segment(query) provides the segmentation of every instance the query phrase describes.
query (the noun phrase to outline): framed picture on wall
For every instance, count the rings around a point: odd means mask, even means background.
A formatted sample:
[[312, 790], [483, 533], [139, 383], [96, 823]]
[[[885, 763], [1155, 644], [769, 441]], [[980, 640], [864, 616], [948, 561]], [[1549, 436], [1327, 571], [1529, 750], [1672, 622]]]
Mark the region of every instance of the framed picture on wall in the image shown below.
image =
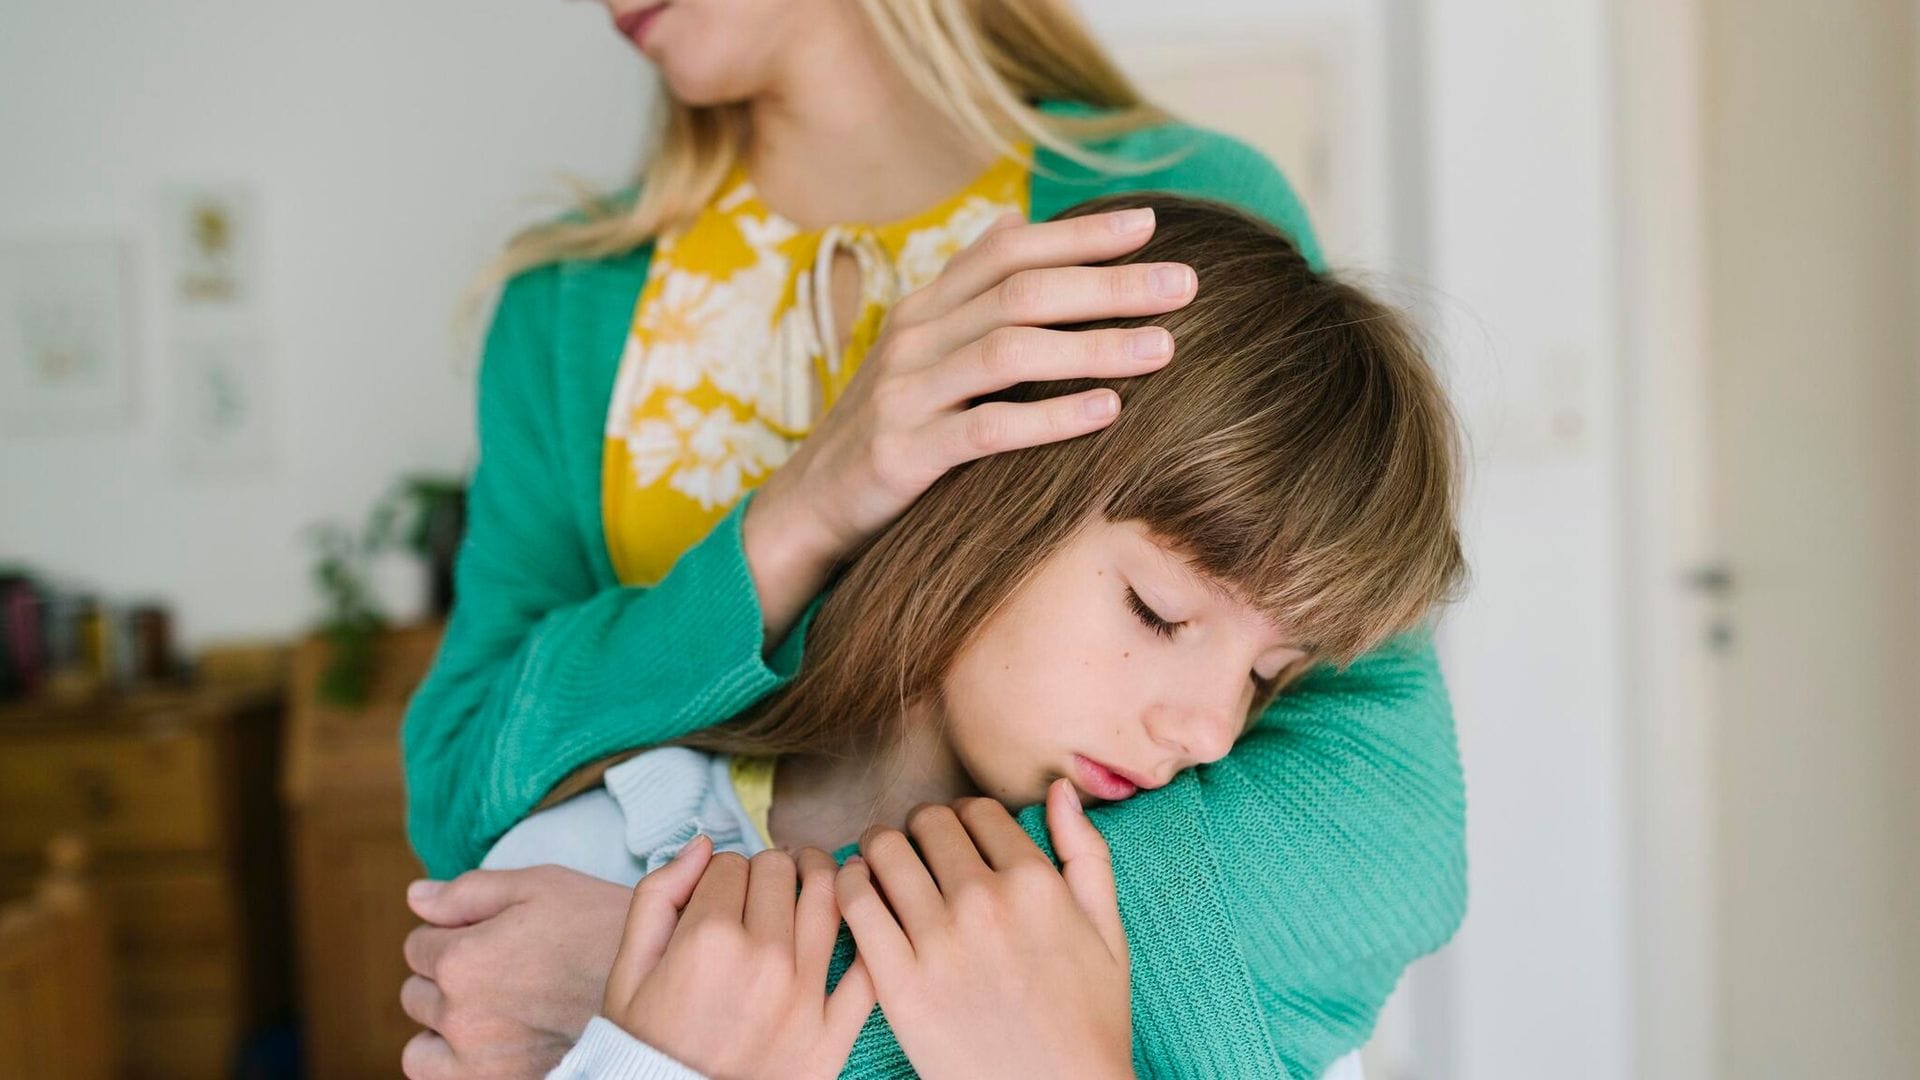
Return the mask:
[[0, 431], [38, 432], [125, 426], [131, 410], [131, 336], [128, 325], [130, 261], [126, 245], [113, 234], [0, 239]]

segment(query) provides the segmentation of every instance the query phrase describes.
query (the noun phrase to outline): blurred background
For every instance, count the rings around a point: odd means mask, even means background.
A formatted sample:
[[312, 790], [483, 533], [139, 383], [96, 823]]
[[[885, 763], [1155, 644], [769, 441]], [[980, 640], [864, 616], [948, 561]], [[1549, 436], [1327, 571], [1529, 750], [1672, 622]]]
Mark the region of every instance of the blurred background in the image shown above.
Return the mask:
[[[1442, 631], [1469, 784], [1472, 909], [1454, 943], [1412, 969], [1367, 1049], [1370, 1076], [1400, 1078], [1920, 1077], [1920, 259], [1920, 5], [1910, 0], [1205, 0], [1082, 0], [1082, 13], [1149, 94], [1189, 119], [1235, 132], [1273, 155], [1303, 194], [1336, 265], [1365, 273], [1416, 309], [1436, 335], [1474, 447], [1469, 537], [1475, 587]], [[562, 206], [564, 174], [612, 187], [633, 174], [653, 81], [596, 4], [429, 0], [289, 5], [213, 0], [98, 5], [8, 0], [0, 25], [0, 697], [0, 1076], [40, 1039], [75, 1055], [47, 1075], [393, 1075], [408, 1026], [396, 1007], [407, 878], [394, 735], [404, 698], [432, 655], [473, 447], [475, 336], [454, 321], [464, 289], [513, 230]]]

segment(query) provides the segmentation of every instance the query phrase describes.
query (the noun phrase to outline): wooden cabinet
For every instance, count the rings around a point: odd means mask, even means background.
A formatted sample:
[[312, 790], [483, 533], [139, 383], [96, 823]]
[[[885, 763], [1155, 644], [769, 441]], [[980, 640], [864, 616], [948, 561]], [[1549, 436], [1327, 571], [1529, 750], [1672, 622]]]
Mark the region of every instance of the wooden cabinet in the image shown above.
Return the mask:
[[399, 731], [405, 704], [430, 665], [441, 636], [438, 626], [397, 630], [381, 637], [368, 705], [346, 710], [321, 703], [314, 690], [327, 654], [322, 642], [309, 640], [295, 650], [290, 687], [285, 788], [295, 869], [295, 902], [308, 1075], [314, 1080], [397, 1076], [402, 1047], [418, 1027], [398, 1007], [399, 990], [408, 973], [402, 953], [403, 938], [417, 922], [404, 902], [406, 884], [424, 873], [406, 841], [404, 790], [399, 751]]
[[49, 844], [49, 871], [31, 897], [0, 904], [0, 1079], [58, 1077], [64, 1080], [109, 1080], [120, 1066], [118, 1012], [114, 997], [109, 924], [97, 890], [85, 876], [87, 855], [84, 842], [68, 834]]
[[283, 833], [273, 781], [278, 772], [281, 690], [270, 688], [152, 692], [65, 706], [13, 706], [0, 710], [0, 897], [29, 893], [50, 837], [75, 832], [94, 854], [93, 878], [110, 926], [125, 1076], [210, 1078], [228, 1073], [244, 1035], [291, 1013]]

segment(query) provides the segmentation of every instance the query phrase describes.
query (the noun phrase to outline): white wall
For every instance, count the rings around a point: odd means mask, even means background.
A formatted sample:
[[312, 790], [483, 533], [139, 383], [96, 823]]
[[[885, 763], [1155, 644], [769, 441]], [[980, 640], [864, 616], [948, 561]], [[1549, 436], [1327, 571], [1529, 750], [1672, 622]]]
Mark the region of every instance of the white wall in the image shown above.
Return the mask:
[[133, 241], [150, 269], [154, 189], [169, 181], [249, 184], [258, 200], [279, 434], [273, 460], [249, 479], [211, 480], [183, 476], [167, 454], [163, 366], [154, 296], [140, 296], [135, 415], [121, 430], [56, 436], [0, 430], [0, 561], [16, 560], [120, 598], [159, 597], [171, 602], [189, 643], [235, 635], [290, 633], [308, 621], [313, 605], [303, 528], [326, 517], [359, 524], [372, 501], [403, 471], [463, 472], [472, 447], [472, 353], [455, 350], [450, 329], [458, 294], [515, 225], [542, 211], [527, 196], [560, 190], [554, 178], [567, 169], [610, 182], [633, 163], [643, 119], [644, 73], [595, 5], [486, 0], [343, 0], [296, 6], [229, 0], [111, 5], [10, 0], [0, 17], [0, 234], [59, 235], [113, 228]]
[[1618, 361], [1612, 279], [1617, 211], [1612, 190], [1608, 7], [1601, 0], [1436, 2], [1425, 10], [1431, 270], [1459, 401], [1468, 414], [1477, 462], [1468, 528], [1474, 591], [1450, 623], [1442, 650], [1453, 688], [1468, 777], [1471, 906], [1466, 925], [1445, 960], [1449, 1037], [1445, 1064], [1422, 1074], [1461, 1078], [1628, 1077], [1633, 1063], [1625, 895], [1619, 504]]

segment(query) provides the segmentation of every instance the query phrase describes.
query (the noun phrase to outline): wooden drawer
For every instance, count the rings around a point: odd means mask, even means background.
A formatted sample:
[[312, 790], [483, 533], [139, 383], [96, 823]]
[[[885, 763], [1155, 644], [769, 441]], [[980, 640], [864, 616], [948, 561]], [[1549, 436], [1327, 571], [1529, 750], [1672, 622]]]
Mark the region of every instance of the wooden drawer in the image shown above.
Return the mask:
[[237, 947], [230, 944], [208, 950], [131, 950], [118, 953], [118, 993], [131, 1013], [161, 1003], [177, 1005], [191, 1004], [233, 1014], [240, 1010], [240, 960]]
[[229, 1076], [241, 1032], [232, 1011], [193, 1003], [174, 1005], [158, 1003], [130, 1007], [123, 1017], [126, 1077], [142, 1080], [181, 1080]]
[[83, 832], [93, 850], [107, 856], [115, 853], [211, 850], [218, 840], [214, 748], [207, 737], [184, 730], [171, 733], [45, 737], [29, 740], [0, 739], [0, 855], [35, 855], [50, 836], [66, 828]]
[[240, 924], [230, 884], [210, 861], [204, 864], [181, 867], [114, 867], [102, 874], [99, 884], [106, 903], [113, 916], [117, 942], [129, 950], [214, 950], [232, 947]]

